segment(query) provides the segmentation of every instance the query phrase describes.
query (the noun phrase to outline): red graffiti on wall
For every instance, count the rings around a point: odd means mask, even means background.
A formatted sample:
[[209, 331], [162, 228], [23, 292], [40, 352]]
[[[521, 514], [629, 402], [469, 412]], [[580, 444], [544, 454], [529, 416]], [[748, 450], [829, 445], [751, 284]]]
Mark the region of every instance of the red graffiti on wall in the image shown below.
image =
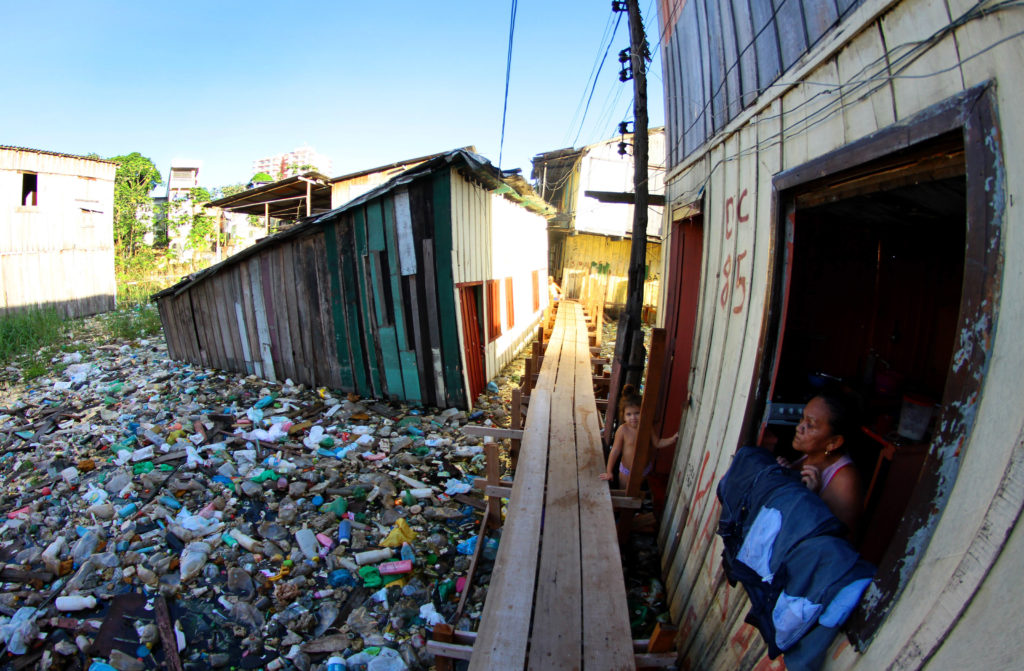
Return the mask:
[[735, 655], [736, 659], [741, 659], [745, 655], [753, 641], [757, 631], [754, 627], [748, 624], [744, 623], [730, 639], [730, 649]]
[[[719, 299], [720, 305], [723, 309], [731, 309], [734, 314], [740, 314], [746, 304], [748, 280], [741, 270], [741, 263], [748, 254], [748, 249], [735, 255], [730, 253], [726, 257], [721, 270], [722, 286]], [[748, 194], [748, 189], [743, 189], [738, 198], [730, 197], [725, 202], [725, 221], [724, 230], [725, 240], [731, 239], [733, 233], [732, 218], [735, 210], [737, 224], [749, 221], [750, 216], [744, 212], [744, 201]]]

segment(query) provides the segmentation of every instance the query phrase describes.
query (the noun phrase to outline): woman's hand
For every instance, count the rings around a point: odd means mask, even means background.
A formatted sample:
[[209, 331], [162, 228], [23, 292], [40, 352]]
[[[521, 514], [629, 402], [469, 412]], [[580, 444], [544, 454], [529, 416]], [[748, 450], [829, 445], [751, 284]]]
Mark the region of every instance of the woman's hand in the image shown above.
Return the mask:
[[599, 479], [604, 481], [608, 481], [612, 480], [612, 474], [605, 472], [604, 472], [599, 475]]
[[779, 465], [785, 468], [792, 468], [792, 463], [788, 460], [781, 456], [777, 456], [776, 460]]
[[801, 479], [806, 486], [813, 492], [817, 493], [821, 486], [821, 470], [815, 466], [805, 465], [801, 470]]

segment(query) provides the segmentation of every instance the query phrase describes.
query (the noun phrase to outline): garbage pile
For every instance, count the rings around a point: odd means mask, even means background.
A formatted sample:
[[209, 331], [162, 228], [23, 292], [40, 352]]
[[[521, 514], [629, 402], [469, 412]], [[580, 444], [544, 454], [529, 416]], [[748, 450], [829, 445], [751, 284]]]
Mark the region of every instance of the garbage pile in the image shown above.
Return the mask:
[[[434, 663], [424, 648], [431, 624], [447, 622], [459, 629], [475, 630], [486, 589], [488, 562], [483, 561], [470, 585], [466, 578], [484, 505], [471, 480], [485, 471], [481, 439], [462, 435], [461, 425], [504, 420], [505, 412], [494, 387], [470, 417], [456, 409], [440, 411], [362, 399], [330, 391], [233, 375], [170, 361], [161, 339], [67, 353], [53, 362], [53, 373], [24, 388], [0, 393], [0, 645], [0, 668], [138, 670], [158, 667], [192, 669], [426, 669]], [[490, 534], [482, 554], [493, 559], [498, 534]]]

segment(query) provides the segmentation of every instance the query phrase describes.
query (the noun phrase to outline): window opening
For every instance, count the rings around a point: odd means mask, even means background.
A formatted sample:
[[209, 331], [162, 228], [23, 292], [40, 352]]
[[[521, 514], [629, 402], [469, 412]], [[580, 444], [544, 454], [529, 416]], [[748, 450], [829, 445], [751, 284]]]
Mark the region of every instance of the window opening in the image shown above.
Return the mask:
[[22, 190], [20, 202], [22, 206], [31, 206], [33, 207], [38, 205], [38, 175], [34, 173], [22, 173]]
[[515, 324], [514, 316], [513, 277], [509, 277], [505, 279], [505, 294], [506, 304], [507, 326], [510, 330]]
[[532, 310], [535, 314], [540, 308], [540, 283], [539, 270], [534, 270], [532, 273]]
[[487, 307], [486, 305], [488, 342], [494, 341], [497, 337], [501, 335], [500, 300], [500, 280], [488, 280], [486, 285], [487, 293]]

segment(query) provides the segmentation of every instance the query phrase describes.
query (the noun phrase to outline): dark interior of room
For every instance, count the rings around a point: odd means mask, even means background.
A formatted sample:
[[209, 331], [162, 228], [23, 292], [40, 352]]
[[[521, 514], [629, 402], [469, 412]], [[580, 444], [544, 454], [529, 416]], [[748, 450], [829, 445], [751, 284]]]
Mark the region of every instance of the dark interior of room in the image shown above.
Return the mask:
[[[797, 210], [788, 308], [773, 403], [804, 403], [825, 385], [840, 385], [858, 392], [864, 404], [862, 432], [847, 449], [860, 471], [868, 495], [862, 524], [860, 549], [867, 559], [878, 562], [892, 537], [913, 490], [930, 438], [931, 426], [918, 438], [910, 438], [900, 421], [904, 406], [910, 405], [905, 421], [913, 410], [931, 411], [932, 424], [939, 413], [956, 336], [965, 251], [965, 178], [955, 177], [902, 186]], [[777, 439], [776, 452], [788, 458], [797, 456], [790, 446], [795, 426], [786, 423], [770, 425], [769, 440]]]

